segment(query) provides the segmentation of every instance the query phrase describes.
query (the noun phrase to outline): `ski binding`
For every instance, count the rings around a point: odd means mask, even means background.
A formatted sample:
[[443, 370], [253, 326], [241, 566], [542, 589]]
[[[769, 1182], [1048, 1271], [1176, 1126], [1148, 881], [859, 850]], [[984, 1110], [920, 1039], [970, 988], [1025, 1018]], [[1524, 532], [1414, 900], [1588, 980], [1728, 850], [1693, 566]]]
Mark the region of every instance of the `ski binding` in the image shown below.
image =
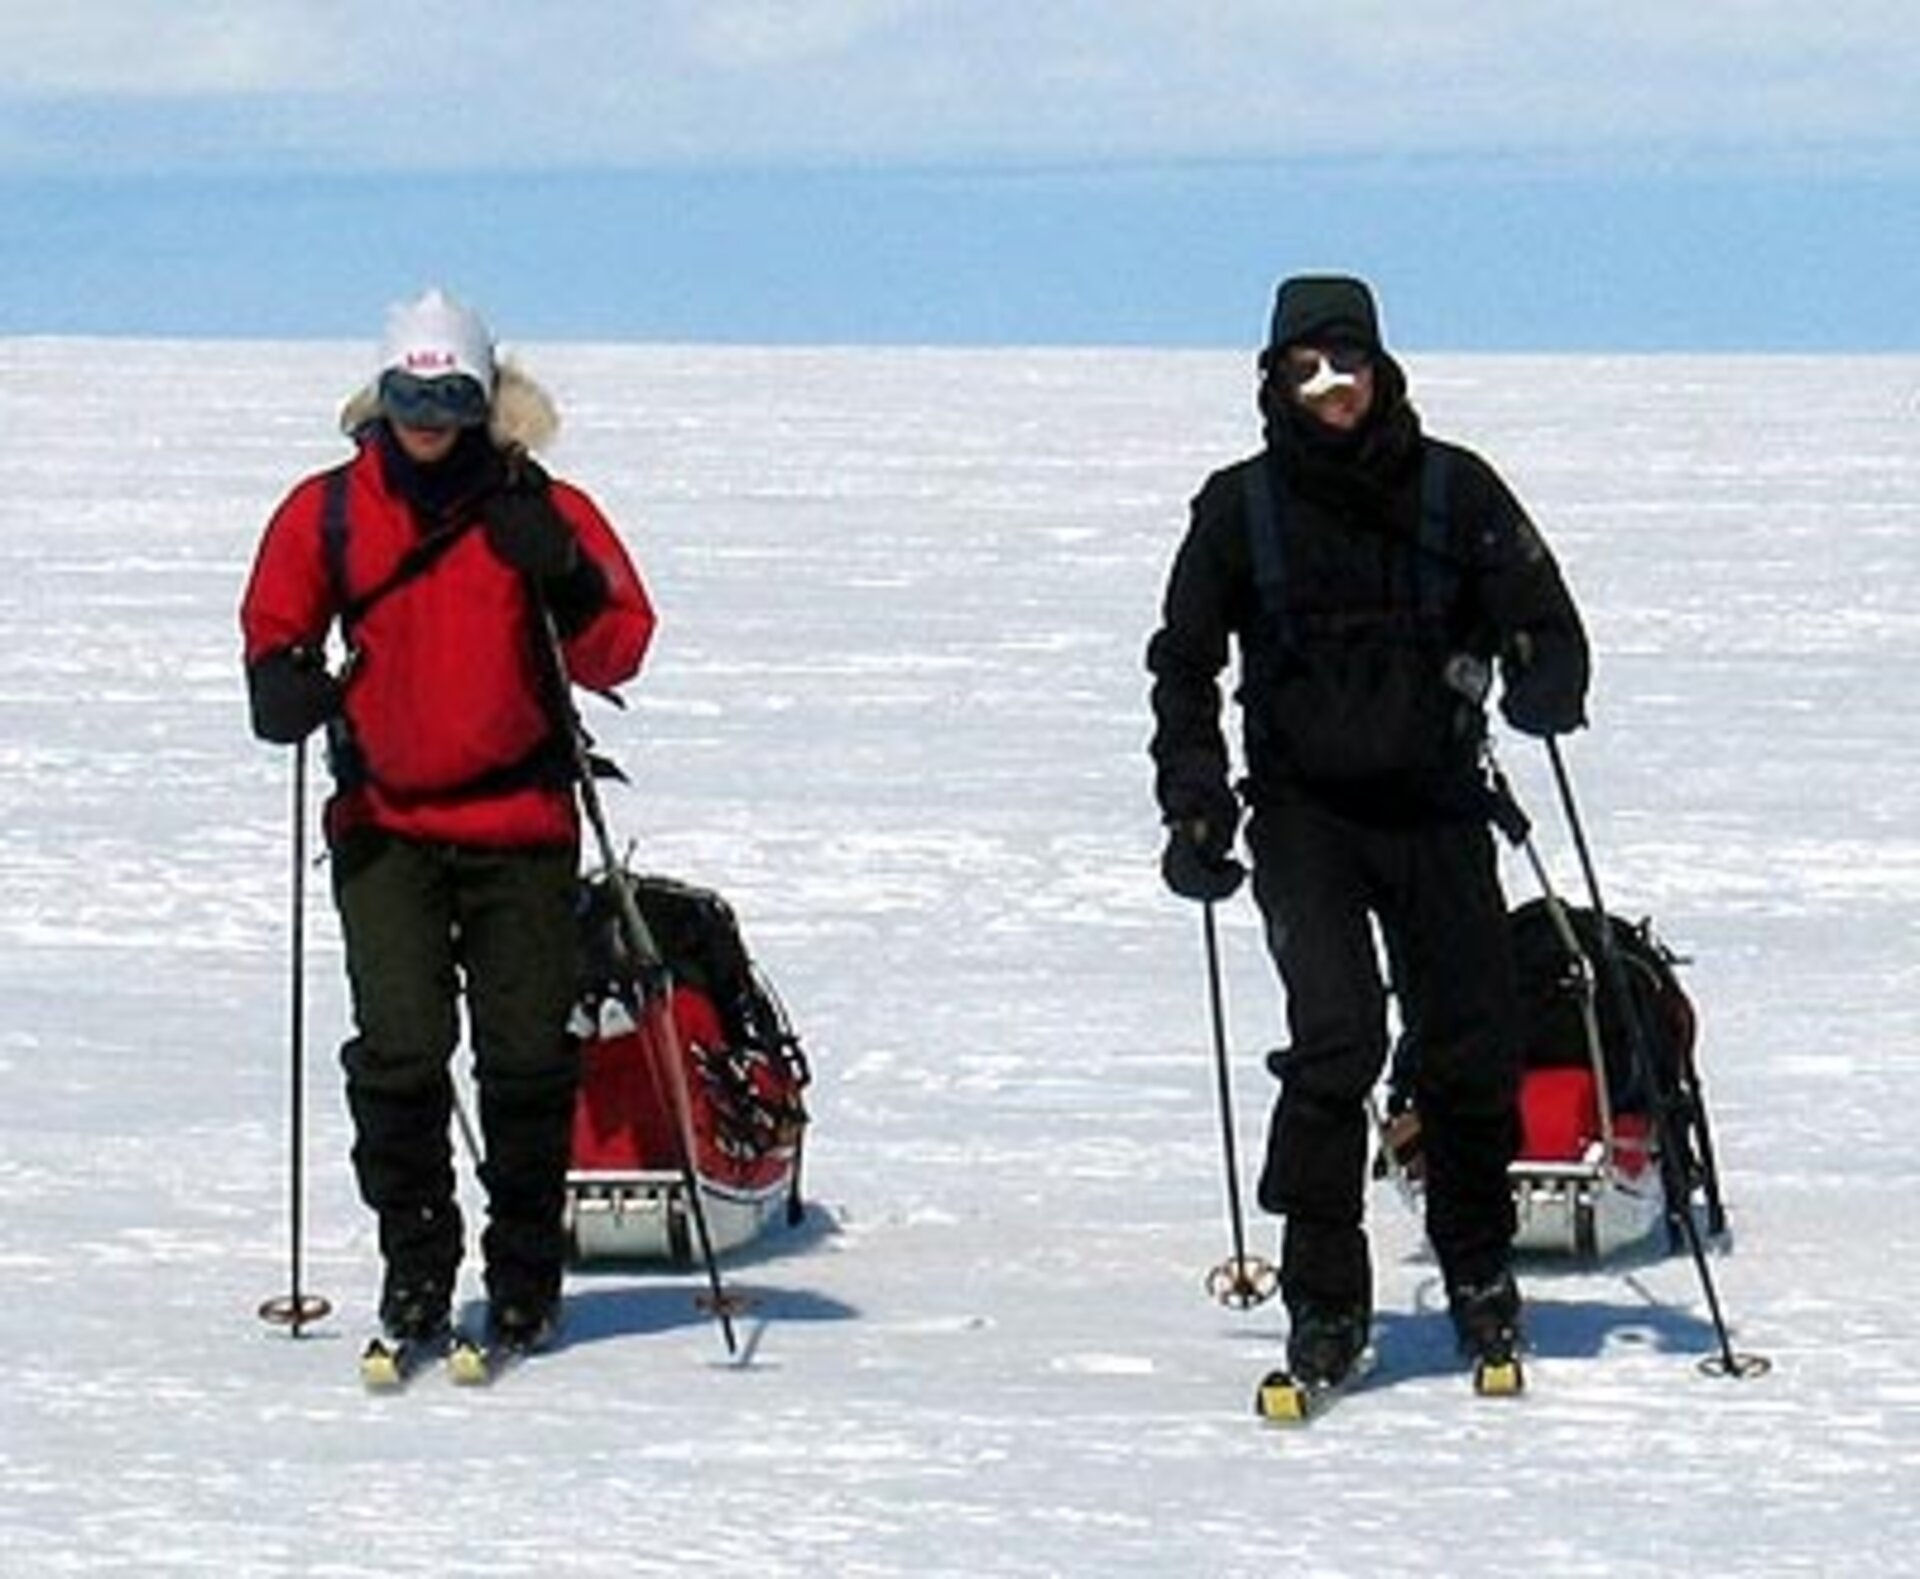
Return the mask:
[[1525, 1376], [1518, 1354], [1509, 1353], [1503, 1356], [1484, 1357], [1475, 1361], [1472, 1374], [1473, 1390], [1476, 1396], [1490, 1398], [1518, 1397], [1525, 1391]]
[[370, 1392], [379, 1393], [394, 1392], [404, 1388], [414, 1375], [445, 1350], [445, 1336], [434, 1338], [396, 1339], [377, 1334], [369, 1340], [359, 1359], [359, 1373], [362, 1384]]
[[465, 1334], [455, 1336], [447, 1356], [447, 1369], [450, 1380], [457, 1386], [485, 1386], [494, 1381], [505, 1367], [514, 1351], [502, 1349]]

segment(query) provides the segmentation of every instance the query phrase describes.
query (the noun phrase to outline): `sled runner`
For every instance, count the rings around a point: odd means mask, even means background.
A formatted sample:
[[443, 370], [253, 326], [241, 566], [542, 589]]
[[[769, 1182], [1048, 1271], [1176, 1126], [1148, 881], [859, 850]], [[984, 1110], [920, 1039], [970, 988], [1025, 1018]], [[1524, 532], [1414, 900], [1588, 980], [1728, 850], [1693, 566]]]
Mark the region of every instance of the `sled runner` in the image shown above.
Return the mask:
[[656, 962], [631, 960], [621, 937], [610, 879], [604, 871], [581, 885], [584, 976], [572, 1028], [581, 1041], [582, 1074], [567, 1182], [567, 1223], [575, 1262], [648, 1261], [690, 1265], [698, 1251], [687, 1180], [697, 1186], [713, 1252], [740, 1248], [782, 1218], [791, 1223], [801, 1218], [800, 1173], [808, 1067], [784, 1011], [743, 945], [732, 910], [718, 894], [670, 879], [622, 872], [662, 958]]

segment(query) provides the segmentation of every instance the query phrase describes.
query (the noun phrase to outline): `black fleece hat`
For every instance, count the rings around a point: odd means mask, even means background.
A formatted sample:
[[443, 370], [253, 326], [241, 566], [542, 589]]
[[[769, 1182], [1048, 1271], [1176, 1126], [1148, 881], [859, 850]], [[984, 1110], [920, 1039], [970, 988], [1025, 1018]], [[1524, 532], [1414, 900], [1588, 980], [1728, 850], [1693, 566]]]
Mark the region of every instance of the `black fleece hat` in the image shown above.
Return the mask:
[[1286, 279], [1278, 286], [1269, 337], [1269, 349], [1276, 351], [1293, 344], [1313, 342], [1358, 344], [1375, 353], [1384, 351], [1373, 294], [1365, 282], [1355, 277], [1342, 275], [1301, 275]]

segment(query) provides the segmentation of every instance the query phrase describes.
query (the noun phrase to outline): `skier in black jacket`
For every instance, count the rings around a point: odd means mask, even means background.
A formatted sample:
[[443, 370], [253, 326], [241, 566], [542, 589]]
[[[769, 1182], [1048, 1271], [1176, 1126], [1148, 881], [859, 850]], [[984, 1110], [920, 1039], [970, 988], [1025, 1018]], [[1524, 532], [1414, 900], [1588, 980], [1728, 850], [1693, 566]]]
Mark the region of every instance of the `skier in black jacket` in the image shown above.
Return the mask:
[[[1414, 1094], [1422, 1125], [1427, 1223], [1463, 1351], [1479, 1358], [1509, 1358], [1519, 1342], [1520, 1298], [1509, 1267], [1515, 1215], [1506, 1172], [1517, 1148], [1519, 1064], [1511, 957], [1482, 764], [1483, 698], [1497, 668], [1502, 712], [1513, 728], [1544, 737], [1582, 725], [1589, 658], [1580, 619], [1551, 556], [1514, 496], [1480, 456], [1423, 435], [1401, 368], [1385, 350], [1370, 288], [1350, 276], [1300, 276], [1279, 286], [1268, 346], [1259, 359], [1265, 451], [1211, 476], [1198, 495], [1166, 589], [1163, 622], [1149, 644], [1157, 795], [1168, 829], [1164, 879], [1182, 897], [1209, 902], [1230, 896], [1245, 874], [1233, 851], [1245, 798], [1255, 894], [1285, 992], [1289, 1030], [1258, 1199], [1285, 1220], [1279, 1281], [1289, 1314], [1288, 1367], [1305, 1382], [1343, 1378], [1369, 1341], [1373, 1279], [1363, 1221], [1369, 1099], [1387, 1058], [1386, 991], [1419, 1049]], [[1232, 637], [1238, 641], [1246, 777], [1233, 791], [1219, 688]], [[1386, 949], [1387, 982], [1376, 957], [1374, 922]]]

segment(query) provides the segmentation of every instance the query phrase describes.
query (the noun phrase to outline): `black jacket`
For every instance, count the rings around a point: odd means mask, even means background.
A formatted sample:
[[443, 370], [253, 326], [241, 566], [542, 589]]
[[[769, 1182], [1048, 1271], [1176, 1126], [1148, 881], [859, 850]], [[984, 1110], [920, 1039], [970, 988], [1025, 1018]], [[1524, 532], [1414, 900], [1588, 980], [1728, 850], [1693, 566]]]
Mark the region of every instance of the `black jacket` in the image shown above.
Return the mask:
[[[1590, 662], [1580, 619], [1545, 543], [1493, 468], [1471, 451], [1424, 437], [1395, 365], [1383, 358], [1376, 417], [1345, 442], [1315, 431], [1308, 420], [1275, 417], [1266, 451], [1212, 475], [1193, 502], [1191, 524], [1166, 586], [1162, 625], [1149, 643], [1157, 796], [1169, 822], [1205, 815], [1221, 804], [1230, 760], [1221, 730], [1219, 676], [1228, 663], [1230, 638], [1238, 642], [1248, 799], [1255, 806], [1303, 794], [1360, 821], [1403, 823], [1482, 815], [1486, 806], [1479, 763], [1484, 714], [1456, 683], [1461, 656], [1500, 668], [1503, 710], [1516, 727], [1543, 735], [1581, 725]], [[1257, 579], [1249, 482], [1264, 467], [1281, 543], [1278, 578]], [[1435, 464], [1445, 467], [1439, 536], [1423, 516], [1423, 477]]]

